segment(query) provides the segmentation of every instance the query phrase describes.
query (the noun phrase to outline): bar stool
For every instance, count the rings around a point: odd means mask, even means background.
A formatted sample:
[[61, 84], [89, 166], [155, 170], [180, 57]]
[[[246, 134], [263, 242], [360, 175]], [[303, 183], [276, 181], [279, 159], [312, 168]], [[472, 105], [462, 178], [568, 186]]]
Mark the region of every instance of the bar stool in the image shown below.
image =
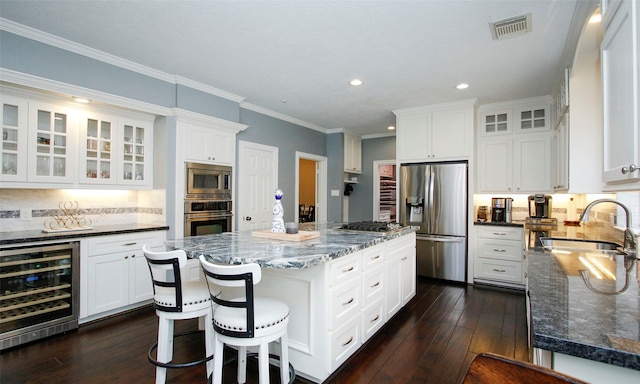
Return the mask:
[[228, 287], [244, 288], [244, 297], [228, 300], [212, 295], [211, 299], [216, 305], [213, 315], [213, 327], [215, 331], [215, 344], [214, 353], [218, 356], [214, 361], [213, 384], [222, 384], [223, 350], [225, 344], [238, 347], [238, 362], [237, 383], [246, 383], [246, 367], [247, 347], [258, 346], [259, 370], [259, 384], [269, 384], [269, 353], [268, 346], [270, 342], [280, 339], [280, 346], [281, 350], [280, 361], [281, 383], [285, 384], [293, 381], [295, 377], [295, 372], [289, 363], [288, 350], [287, 328], [289, 317], [289, 309], [286, 303], [270, 298], [254, 297], [253, 286], [261, 281], [261, 270], [259, 265], [254, 263], [241, 265], [222, 265], [209, 263], [202, 254], [200, 260], [210, 290], [216, 292], [217, 286]]
[[[143, 245], [143, 251], [149, 267], [152, 279], [154, 291], [154, 306], [159, 319], [158, 334], [158, 342], [149, 349], [148, 356], [149, 361], [156, 366], [156, 384], [166, 383], [166, 368], [182, 368], [201, 364], [206, 361], [207, 367], [207, 378], [211, 375], [213, 367], [213, 343], [214, 333], [212, 325], [211, 302], [211, 295], [219, 295], [220, 291], [210, 291], [205, 281], [182, 281], [180, 268], [186, 266], [187, 258], [184, 250], [177, 250], [166, 252], [155, 252], [148, 249], [147, 245]], [[171, 363], [173, 356], [174, 320], [194, 319], [199, 318], [199, 323], [203, 326], [204, 330], [206, 357], [200, 360], [184, 363]], [[157, 348], [157, 358], [153, 360], [152, 351]], [[174, 335], [176, 337], [199, 331], [195, 331]]]

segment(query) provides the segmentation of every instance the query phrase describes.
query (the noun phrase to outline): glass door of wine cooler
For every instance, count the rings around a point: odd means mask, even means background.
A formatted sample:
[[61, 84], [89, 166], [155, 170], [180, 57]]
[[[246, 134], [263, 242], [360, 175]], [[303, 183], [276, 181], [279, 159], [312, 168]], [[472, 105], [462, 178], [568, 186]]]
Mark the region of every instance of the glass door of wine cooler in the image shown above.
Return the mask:
[[54, 334], [65, 332], [78, 327], [79, 302], [78, 297], [78, 272], [79, 246], [76, 242], [36, 247], [4, 248], [0, 250], [0, 350]]

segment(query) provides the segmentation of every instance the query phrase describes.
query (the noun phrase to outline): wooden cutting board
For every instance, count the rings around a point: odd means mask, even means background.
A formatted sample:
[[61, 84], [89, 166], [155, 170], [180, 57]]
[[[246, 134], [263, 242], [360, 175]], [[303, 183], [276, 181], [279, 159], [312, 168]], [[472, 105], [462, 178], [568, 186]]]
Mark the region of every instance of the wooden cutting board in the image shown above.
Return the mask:
[[298, 242], [316, 238], [320, 237], [320, 232], [316, 231], [300, 231], [295, 234], [279, 233], [271, 232], [271, 230], [262, 230], [260, 231], [253, 231], [251, 236], [262, 238], [277, 240], [290, 241], [294, 241]]

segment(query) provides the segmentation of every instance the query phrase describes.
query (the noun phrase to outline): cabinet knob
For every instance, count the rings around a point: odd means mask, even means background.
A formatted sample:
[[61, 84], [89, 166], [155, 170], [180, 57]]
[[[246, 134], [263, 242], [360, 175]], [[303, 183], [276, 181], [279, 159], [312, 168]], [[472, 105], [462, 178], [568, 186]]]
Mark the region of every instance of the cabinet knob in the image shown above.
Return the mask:
[[621, 171], [622, 173], [623, 174], [632, 173], [638, 170], [639, 168], [634, 164], [630, 164], [629, 167], [622, 167]]
[[216, 160], [215, 157], [208, 157], [208, 161], [209, 160], [215, 161]]

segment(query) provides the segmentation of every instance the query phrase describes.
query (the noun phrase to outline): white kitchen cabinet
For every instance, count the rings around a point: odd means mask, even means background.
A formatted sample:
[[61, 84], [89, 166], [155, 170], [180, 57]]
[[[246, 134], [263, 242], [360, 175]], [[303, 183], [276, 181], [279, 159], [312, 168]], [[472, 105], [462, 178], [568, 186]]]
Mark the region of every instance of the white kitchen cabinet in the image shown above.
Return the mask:
[[75, 128], [75, 116], [73, 110], [67, 107], [43, 102], [29, 101], [29, 114], [27, 176], [27, 182], [73, 184], [76, 179], [76, 155], [77, 132]]
[[524, 249], [524, 234], [523, 227], [475, 225], [476, 235], [476, 252], [474, 258], [474, 281], [507, 286], [524, 287], [525, 277], [525, 266], [523, 261]]
[[[292, 314], [288, 327], [290, 360], [298, 372], [316, 382], [323, 382], [390, 319], [391, 315], [387, 315], [387, 296], [392, 295], [400, 305], [393, 308], [395, 313], [416, 294], [415, 246], [415, 232], [403, 236], [330, 261], [322, 265], [301, 269], [264, 269], [262, 280], [256, 288], [263, 292], [268, 292], [269, 296], [287, 303]], [[389, 272], [389, 266], [393, 266], [393, 272]]]
[[479, 113], [479, 127], [481, 136], [485, 136], [503, 134], [508, 134], [513, 132], [512, 113], [511, 109], [502, 109], [498, 108], [494, 110], [485, 110]]
[[566, 192], [569, 188], [569, 114], [564, 114], [561, 118], [553, 132], [553, 157], [554, 161], [553, 174], [553, 188], [555, 192]]
[[605, 12], [602, 24], [604, 31], [601, 47], [602, 88], [603, 96], [603, 132], [604, 136], [603, 169], [603, 182], [610, 184], [606, 190], [629, 189], [629, 185], [618, 185], [630, 183], [638, 184], [640, 180], [640, 152], [638, 118], [638, 107], [640, 100], [638, 93], [639, 73], [637, 60], [632, 59], [638, 57], [639, 32], [637, 24], [639, 18], [637, 1], [624, 0], [620, 2], [611, 2]]
[[[476, 187], [478, 193], [546, 193], [552, 191], [552, 134], [549, 130], [549, 118], [548, 113], [552, 97], [544, 97], [480, 106], [479, 111], [479, 136], [477, 142], [477, 168]], [[513, 112], [514, 129], [507, 127], [504, 131], [494, 132], [487, 132], [486, 116], [508, 115]], [[510, 117], [506, 117], [507, 122], [511, 121]]]
[[148, 244], [151, 249], [164, 250], [165, 231], [160, 231], [93, 237], [82, 240], [81, 250], [80, 285], [80, 318], [86, 321], [116, 313], [144, 303], [153, 298], [153, 289], [149, 270], [142, 249], [143, 244]]
[[396, 156], [401, 161], [423, 161], [457, 159], [463, 159], [471, 156], [473, 141], [474, 110], [476, 99], [452, 103], [442, 104], [392, 111], [397, 115], [396, 128]]
[[235, 132], [233, 133], [223, 129], [219, 129], [213, 126], [208, 126], [198, 125], [191, 123], [184, 124], [186, 138], [185, 147], [185, 161], [214, 164], [231, 165], [235, 164]]
[[151, 169], [153, 149], [152, 127], [153, 121], [149, 118], [134, 116], [103, 113], [97, 110], [83, 112], [79, 118], [80, 144], [80, 167], [78, 176], [80, 184], [109, 185], [116, 185], [139, 189], [152, 188], [152, 174]]
[[345, 133], [344, 136], [344, 171], [350, 173], [355, 173], [359, 174], [362, 173], [362, 151], [361, 147], [362, 143], [361, 138], [354, 135]]
[[25, 182], [27, 178], [27, 145], [28, 115], [28, 100], [0, 93], [0, 101], [2, 105], [0, 112], [0, 120], [2, 123], [2, 144], [0, 150], [2, 154], [2, 160], [0, 176], [0, 181], [7, 182]]
[[387, 252], [385, 256], [385, 263], [387, 287], [386, 298], [386, 305], [387, 319], [389, 319], [415, 295], [416, 289], [416, 262], [415, 235], [413, 236], [406, 236], [392, 240], [387, 243]]

